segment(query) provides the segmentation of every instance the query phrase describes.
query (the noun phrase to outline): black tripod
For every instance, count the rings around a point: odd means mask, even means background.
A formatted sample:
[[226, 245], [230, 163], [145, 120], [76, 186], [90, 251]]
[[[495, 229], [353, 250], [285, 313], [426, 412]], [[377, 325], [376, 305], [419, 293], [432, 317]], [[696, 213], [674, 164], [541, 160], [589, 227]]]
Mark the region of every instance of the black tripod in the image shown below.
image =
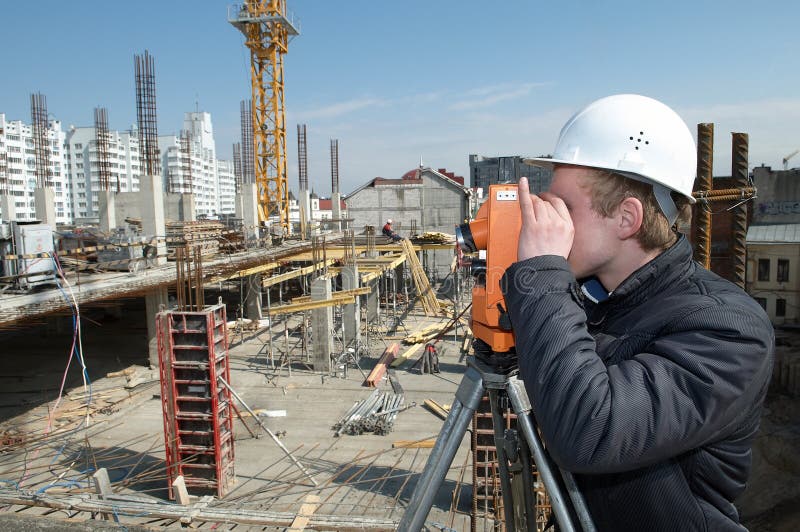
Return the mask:
[[[434, 498], [442, 483], [485, 391], [488, 391], [495, 434], [495, 444], [499, 469], [506, 527], [507, 532], [536, 530], [531, 456], [551, 501], [551, 505], [561, 532], [593, 532], [595, 528], [583, 498], [571, 474], [557, 467], [546, 452], [540, 439], [531, 410], [531, 405], [523, 383], [516, 375], [516, 364], [506, 364], [504, 370], [495, 355], [487, 356], [488, 363], [476, 358], [468, 363], [468, 368], [457, 390], [454, 402], [398, 528], [402, 532], [419, 532], [432, 507]], [[501, 405], [505, 398], [509, 399], [522, 433], [520, 438], [515, 431], [504, 431]], [[522, 500], [514, 500], [509, 462], [517, 466], [513, 469], [521, 472], [524, 487]]]

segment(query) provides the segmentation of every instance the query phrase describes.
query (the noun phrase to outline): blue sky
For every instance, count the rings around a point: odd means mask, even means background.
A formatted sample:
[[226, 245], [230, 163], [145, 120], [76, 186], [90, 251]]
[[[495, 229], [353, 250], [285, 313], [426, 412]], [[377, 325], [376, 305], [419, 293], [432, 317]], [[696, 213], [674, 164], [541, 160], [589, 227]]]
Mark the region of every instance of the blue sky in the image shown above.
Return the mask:
[[[468, 176], [468, 155], [536, 155], [550, 152], [562, 124], [575, 110], [597, 98], [618, 92], [640, 93], [660, 99], [677, 110], [695, 132], [697, 122], [715, 122], [715, 176], [730, 173], [730, 131], [742, 131], [750, 134], [750, 164], [780, 167], [782, 157], [800, 147], [799, 1], [716, 1], [508, 0], [493, 2], [466, 0], [289, 0], [289, 9], [300, 19], [302, 34], [291, 42], [285, 61], [288, 154], [290, 186], [297, 189], [296, 123], [308, 124], [309, 180], [322, 195], [330, 192], [329, 138], [339, 138], [341, 189], [347, 193], [375, 176], [397, 177], [420, 163]], [[48, 111], [66, 125], [92, 126], [94, 106], [106, 106], [111, 129], [126, 129], [136, 121], [132, 55], [148, 49], [155, 59], [159, 135], [179, 132], [184, 112], [198, 108], [212, 113], [219, 156], [229, 159], [233, 142], [239, 141], [239, 101], [249, 97], [249, 57], [242, 35], [226, 21], [228, 3], [209, 0], [115, 2], [38, 0], [37, 2], [1, 2], [0, 110], [8, 119], [30, 121], [29, 93], [40, 91], [47, 96]]]

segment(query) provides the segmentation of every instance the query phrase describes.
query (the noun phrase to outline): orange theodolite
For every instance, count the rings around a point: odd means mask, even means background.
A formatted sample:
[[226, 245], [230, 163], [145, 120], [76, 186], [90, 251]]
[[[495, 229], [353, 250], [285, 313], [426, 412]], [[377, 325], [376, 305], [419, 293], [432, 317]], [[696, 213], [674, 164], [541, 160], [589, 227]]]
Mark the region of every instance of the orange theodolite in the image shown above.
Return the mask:
[[506, 310], [505, 300], [500, 287], [500, 281], [507, 268], [516, 261], [519, 235], [521, 227], [521, 216], [518, 200], [517, 184], [490, 185], [487, 199], [476, 213], [475, 219], [456, 228], [457, 249], [461, 258], [462, 252], [470, 253], [479, 252], [479, 257], [464, 265], [470, 264], [471, 272], [476, 281], [473, 290], [472, 315], [472, 329], [475, 338], [483, 341], [496, 353], [504, 353], [512, 350], [515, 344], [514, 336]]

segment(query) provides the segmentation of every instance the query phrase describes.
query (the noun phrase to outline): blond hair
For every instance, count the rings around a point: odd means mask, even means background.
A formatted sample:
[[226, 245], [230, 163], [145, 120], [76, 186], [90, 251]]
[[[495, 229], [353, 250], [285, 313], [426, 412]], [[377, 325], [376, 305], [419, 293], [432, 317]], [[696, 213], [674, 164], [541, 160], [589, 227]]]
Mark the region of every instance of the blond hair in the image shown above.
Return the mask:
[[678, 210], [678, 216], [675, 224], [671, 225], [661, 210], [654, 194], [652, 185], [625, 177], [610, 171], [600, 170], [593, 170], [587, 177], [586, 186], [591, 190], [591, 205], [593, 210], [604, 217], [611, 217], [624, 199], [631, 197], [639, 200], [643, 207], [643, 219], [641, 227], [635, 237], [645, 252], [658, 249], [665, 250], [675, 243], [677, 236], [676, 227], [684, 224], [688, 224], [691, 218], [691, 207], [688, 198], [673, 192], [672, 197]]

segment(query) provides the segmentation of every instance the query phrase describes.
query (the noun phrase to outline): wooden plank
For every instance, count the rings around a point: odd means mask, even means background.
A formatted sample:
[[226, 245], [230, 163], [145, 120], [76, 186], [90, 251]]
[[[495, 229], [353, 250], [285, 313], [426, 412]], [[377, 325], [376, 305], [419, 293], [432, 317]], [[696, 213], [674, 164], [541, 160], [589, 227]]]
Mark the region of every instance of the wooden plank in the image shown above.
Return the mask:
[[326, 265], [329, 266], [337, 262], [333, 259], [327, 259], [326, 261], [287, 272], [272, 276], [263, 280], [261, 285], [264, 287], [269, 287], [284, 281], [295, 278], [299, 276], [309, 274], [320, 269], [323, 269]]
[[[348, 298], [353, 296], [357, 296], [369, 294], [372, 290], [372, 287], [360, 287], [355, 289], [336, 291], [332, 292], [331, 299], [342, 298]], [[291, 299], [292, 304], [301, 303], [311, 301], [311, 296], [300, 296]]]
[[429, 439], [413, 441], [414, 440], [400, 440], [393, 442], [392, 447], [395, 448], [433, 448], [435, 444], [436, 440], [435, 438], [429, 438]]
[[173, 490], [173, 494], [176, 500], [180, 505], [187, 506], [190, 504], [189, 494], [186, 488], [184, 479], [182, 475], [180, 475], [173, 481], [172, 486]]
[[399, 343], [391, 343], [385, 350], [373, 369], [367, 377], [362, 386], [376, 387], [377, 385], [383, 377], [388, 367], [397, 355], [399, 348]]
[[399, 366], [410, 359], [424, 344], [420, 343], [416, 343], [407, 349], [401, 354], [395, 358], [391, 365], [393, 367]]
[[312, 301], [295, 304], [284, 305], [279, 307], [272, 307], [268, 315], [272, 316], [321, 308], [332, 306], [348, 304], [355, 302], [355, 297], [350, 296], [320, 301]]
[[304, 498], [304, 502], [298, 512], [297, 516], [287, 530], [287, 532], [299, 532], [305, 529], [310, 521], [312, 516], [320, 505], [321, 500], [319, 496], [310, 494]]

